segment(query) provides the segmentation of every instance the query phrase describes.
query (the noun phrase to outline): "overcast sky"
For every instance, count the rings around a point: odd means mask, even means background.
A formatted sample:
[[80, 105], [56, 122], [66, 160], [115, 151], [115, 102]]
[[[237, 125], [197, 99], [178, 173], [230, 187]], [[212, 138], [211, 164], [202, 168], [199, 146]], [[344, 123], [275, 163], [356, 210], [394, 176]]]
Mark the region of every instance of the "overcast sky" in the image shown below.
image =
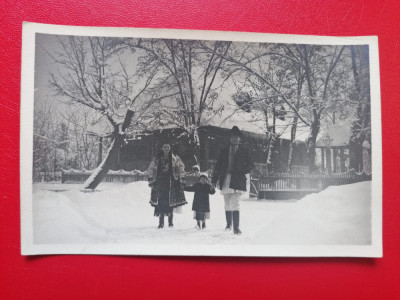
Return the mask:
[[[51, 78], [50, 73], [57, 74], [62, 68], [59, 64], [55, 63], [53, 59], [50, 55], [54, 55], [60, 49], [59, 43], [57, 39], [58, 35], [40, 34], [36, 34], [35, 65], [35, 102], [39, 103], [43, 101], [51, 101], [57, 110], [63, 109], [63, 105], [59, 100], [63, 99], [56, 94], [54, 90], [50, 87], [49, 82]], [[259, 126], [255, 126], [249, 122], [253, 118], [250, 114], [240, 111], [229, 120], [226, 120], [224, 124], [219, 123], [226, 117], [222, 117], [221, 120], [213, 120], [212, 125], [222, 126], [227, 128], [236, 125], [245, 130], [261, 133], [265, 132], [265, 129]], [[219, 101], [223, 101], [225, 105], [231, 103], [231, 108], [225, 110], [227, 114], [233, 111], [235, 105], [230, 96], [236, 91], [232, 84], [229, 88], [229, 83], [224, 89], [219, 91]], [[138, 52], [134, 53], [129, 53], [129, 67], [134, 69], [136, 65], [136, 60], [142, 53]], [[303, 140], [307, 137], [308, 129], [299, 127], [297, 138]], [[290, 126], [283, 137], [288, 138], [290, 137]], [[278, 121], [277, 125], [279, 130], [279, 126], [284, 124]], [[264, 121], [260, 123], [264, 126]], [[130, 73], [134, 73], [133, 69]]]

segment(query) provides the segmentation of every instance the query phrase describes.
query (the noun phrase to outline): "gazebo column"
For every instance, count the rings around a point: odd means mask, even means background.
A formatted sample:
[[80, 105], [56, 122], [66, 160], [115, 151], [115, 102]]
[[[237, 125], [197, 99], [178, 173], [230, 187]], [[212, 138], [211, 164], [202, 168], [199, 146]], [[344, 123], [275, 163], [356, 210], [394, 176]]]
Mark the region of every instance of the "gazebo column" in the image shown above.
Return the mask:
[[338, 172], [337, 167], [337, 155], [338, 157], [337, 149], [335, 148], [333, 148], [333, 172], [336, 173]]
[[324, 172], [325, 170], [325, 149], [323, 148], [321, 148], [321, 171]]
[[329, 174], [333, 173], [332, 172], [332, 165], [331, 150], [329, 147], [327, 150], [326, 148], [327, 153], [326, 151], [326, 155], [327, 169]]
[[340, 166], [341, 172], [345, 172], [345, 157], [344, 150], [342, 147], [340, 150]]

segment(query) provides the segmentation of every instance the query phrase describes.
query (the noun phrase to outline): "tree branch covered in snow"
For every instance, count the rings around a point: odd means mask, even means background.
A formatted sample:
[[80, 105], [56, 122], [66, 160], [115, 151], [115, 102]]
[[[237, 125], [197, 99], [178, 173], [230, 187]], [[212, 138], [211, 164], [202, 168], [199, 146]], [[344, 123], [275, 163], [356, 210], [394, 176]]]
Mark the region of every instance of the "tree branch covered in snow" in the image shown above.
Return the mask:
[[215, 83], [219, 78], [219, 74], [224, 60], [217, 54], [226, 55], [230, 47], [231, 42], [210, 41], [171, 40], [162, 39], [125, 39], [123, 44], [144, 54], [138, 58], [138, 71], [141, 76], [152, 74], [157, 70], [156, 84], [147, 90], [150, 99], [159, 98], [163, 95], [172, 95], [169, 97], [165, 97], [155, 105], [161, 112], [156, 114], [152, 116], [159, 118], [156, 122], [179, 126], [188, 133], [192, 142], [197, 145], [197, 153], [199, 149], [198, 128], [204, 123], [204, 119], [208, 119], [219, 112], [219, 108], [214, 106], [214, 102], [218, 95], [215, 91]]
[[[276, 125], [275, 120], [283, 109], [292, 112], [292, 141], [295, 136], [298, 120], [310, 127], [309, 140], [310, 160], [310, 169], [314, 167], [315, 143], [325, 112], [334, 112], [336, 108], [330, 109], [338, 103], [334, 100], [340, 95], [349, 95], [352, 82], [348, 82], [349, 66], [349, 56], [344, 55], [348, 47], [342, 46], [295, 45], [285, 44], [267, 44], [249, 43], [251, 46], [238, 43], [240, 45], [232, 44], [236, 51], [224, 56], [218, 55], [227, 62], [225, 76], [234, 81], [238, 81], [241, 87], [236, 94], [238, 97], [242, 93], [241, 97], [235, 100], [238, 105], [233, 114], [240, 110], [248, 112], [255, 110], [264, 113], [267, 128], [271, 127], [274, 134]], [[272, 119], [272, 125], [269, 120], [270, 115]]]

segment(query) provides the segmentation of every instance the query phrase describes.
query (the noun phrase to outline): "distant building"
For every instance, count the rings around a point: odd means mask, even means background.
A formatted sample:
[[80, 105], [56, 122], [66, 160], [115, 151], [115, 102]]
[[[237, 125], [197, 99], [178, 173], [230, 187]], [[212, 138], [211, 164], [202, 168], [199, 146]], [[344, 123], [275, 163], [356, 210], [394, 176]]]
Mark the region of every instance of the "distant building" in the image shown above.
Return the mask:
[[[113, 170], [146, 170], [149, 165], [151, 160], [161, 148], [161, 144], [164, 139], [168, 138], [174, 151], [182, 158], [188, 171], [196, 164], [195, 160], [193, 156], [194, 150], [194, 146], [190, 144], [184, 134], [184, 130], [177, 128], [169, 128], [165, 129], [138, 133], [127, 138], [127, 142], [121, 149], [118, 157], [114, 163]], [[248, 148], [258, 171], [263, 174], [270, 172], [274, 172], [278, 173], [287, 172], [290, 144], [290, 140], [276, 138], [268, 161], [267, 155], [270, 139], [268, 135], [264, 134], [260, 134], [242, 130], [243, 137], [242, 141], [244, 146]], [[199, 128], [200, 148], [200, 156], [199, 163], [202, 171], [213, 169], [221, 148], [229, 142], [230, 129], [214, 126], [204, 126]], [[307, 166], [305, 151], [305, 147], [294, 147], [292, 154], [292, 164], [299, 166]]]
[[339, 173], [348, 171], [349, 149], [351, 135], [351, 131], [348, 127], [341, 125], [331, 125], [325, 133], [317, 140], [316, 144], [316, 148], [318, 148], [322, 151], [320, 153], [321, 165], [321, 171], [329, 173]]

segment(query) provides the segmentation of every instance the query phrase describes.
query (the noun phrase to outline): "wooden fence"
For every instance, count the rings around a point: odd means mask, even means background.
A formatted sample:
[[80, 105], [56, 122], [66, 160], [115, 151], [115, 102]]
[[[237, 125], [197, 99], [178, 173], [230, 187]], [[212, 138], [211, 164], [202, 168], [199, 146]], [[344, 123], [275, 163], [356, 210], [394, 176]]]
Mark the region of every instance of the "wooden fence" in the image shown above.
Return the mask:
[[33, 174], [33, 182], [57, 182], [61, 181], [62, 176], [62, 172], [60, 171], [34, 171]]
[[[105, 178], [104, 177], [103, 182], [118, 182], [127, 183], [139, 181], [147, 181], [147, 175], [145, 172], [133, 171], [127, 171], [121, 170], [119, 171], [109, 171]], [[93, 172], [84, 170], [83, 171], [77, 170], [63, 170], [61, 176], [61, 183], [84, 183], [91, 174]], [[187, 173], [185, 177], [186, 183], [188, 185], [192, 185], [198, 181], [200, 173]], [[209, 175], [212, 173], [209, 171]]]
[[277, 174], [265, 176], [253, 177], [251, 181], [251, 194], [257, 194], [259, 199], [298, 199], [308, 194], [321, 191], [322, 190], [329, 186], [334, 186], [354, 183], [362, 181], [371, 180], [371, 174], [361, 173], [357, 173], [353, 170], [345, 173], [327, 174]]
[[[265, 176], [255, 173], [251, 175], [250, 190], [250, 195], [262, 199], [299, 199], [308, 194], [318, 192], [329, 186], [341, 185], [354, 183], [362, 181], [371, 180], [371, 174], [361, 173], [357, 173], [353, 170], [345, 173], [325, 174], [309, 174], [293, 173], [276, 174]], [[147, 177], [146, 173], [138, 171], [127, 171], [121, 170], [119, 171], [110, 171], [102, 182], [121, 182], [126, 183], [140, 181], [146, 181]], [[62, 183], [84, 183], [91, 174], [91, 171], [63, 170], [61, 176]], [[186, 184], [190, 186], [197, 182], [199, 177], [199, 173], [186, 173]], [[209, 178], [211, 178], [211, 171], [209, 171]]]
[[[127, 183], [139, 181], [146, 181], [148, 176], [144, 173], [141, 173], [133, 171], [132, 172], [121, 170], [119, 171], [109, 171], [105, 178], [104, 177], [103, 182], [118, 182]], [[61, 183], [84, 183], [89, 177], [92, 173], [92, 171], [82, 170], [84, 171], [78, 170], [62, 170]]]

